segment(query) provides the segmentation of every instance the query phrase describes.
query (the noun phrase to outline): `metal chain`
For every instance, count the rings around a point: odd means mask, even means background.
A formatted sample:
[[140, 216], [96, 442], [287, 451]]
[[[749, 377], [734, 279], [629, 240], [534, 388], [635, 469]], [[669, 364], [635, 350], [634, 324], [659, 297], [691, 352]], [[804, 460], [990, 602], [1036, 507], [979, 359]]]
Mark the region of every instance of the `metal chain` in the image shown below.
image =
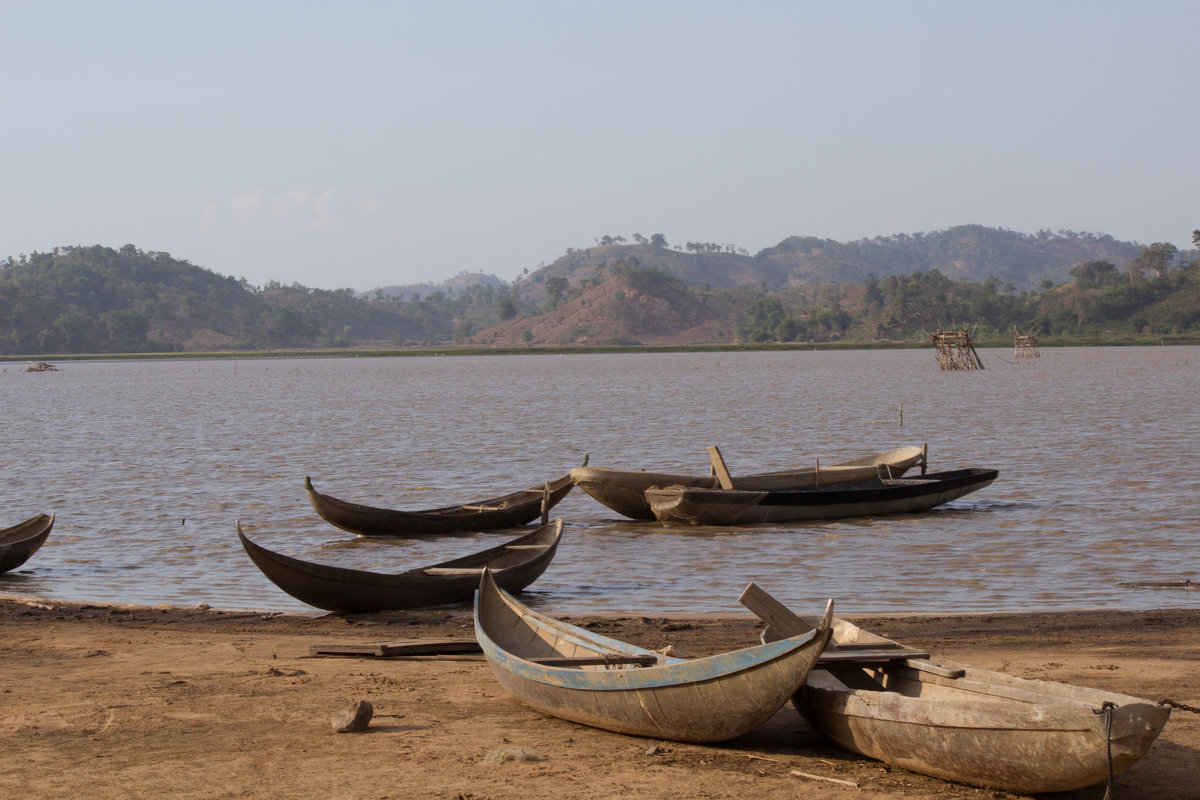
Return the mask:
[[1167, 705], [1173, 708], [1200, 714], [1200, 708], [1194, 707], [1165, 698], [1158, 703], [1161, 705]]

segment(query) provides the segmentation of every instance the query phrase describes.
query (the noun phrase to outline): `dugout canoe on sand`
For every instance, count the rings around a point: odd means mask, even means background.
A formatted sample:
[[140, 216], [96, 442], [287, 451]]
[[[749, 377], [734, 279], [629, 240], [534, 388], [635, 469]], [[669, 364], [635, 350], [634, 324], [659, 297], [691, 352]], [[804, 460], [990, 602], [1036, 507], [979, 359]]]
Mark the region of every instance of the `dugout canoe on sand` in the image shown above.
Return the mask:
[[759, 491], [681, 486], [651, 487], [645, 491], [646, 501], [655, 517], [661, 522], [695, 525], [726, 525], [787, 522], [922, 512], [951, 501], [990, 485], [998, 475], [997, 469], [969, 468], [914, 477], [898, 478], [768, 491]]
[[529, 609], [499, 587], [490, 571], [484, 573], [475, 601], [475, 635], [496, 678], [516, 698], [545, 713], [582, 724], [626, 734], [695, 743], [723, 741], [744, 734], [772, 717], [804, 681], [828, 640], [833, 601], [829, 602], [824, 620], [792, 638], [694, 660], [671, 657], [576, 627]]
[[[729, 488], [754, 491], [764, 491], [805, 486], [819, 486], [880, 477], [899, 477], [916, 464], [926, 464], [927, 454], [925, 446], [906, 446], [827, 465], [817, 461], [809, 467], [731, 477]], [[712, 488], [722, 486], [721, 479], [729, 474], [695, 475], [583, 466], [571, 470], [570, 477], [575, 484], [599, 502], [622, 515], [637, 520], [651, 520], [655, 517], [645, 497], [646, 490], [652, 487], [681, 486]], [[720, 454], [714, 446], [709, 451], [716, 473]]]
[[563, 520], [556, 520], [510, 542], [459, 558], [424, 567], [397, 573], [382, 573], [334, 566], [302, 560], [272, 551], [250, 540], [237, 522], [238, 537], [249, 556], [269, 580], [286, 593], [312, 606], [334, 612], [358, 613], [470, 602], [485, 569], [490, 570], [496, 582], [510, 592], [519, 592], [535, 581], [549, 567], [561, 538]]
[[44, 544], [54, 525], [55, 515], [43, 513], [0, 531], [0, 573], [11, 571], [21, 566]]
[[[1170, 707], [1130, 696], [1050, 681], [1022, 679], [941, 659], [934, 661], [895, 642], [862, 629], [845, 620], [835, 618], [828, 653], [868, 649], [897, 654], [890, 660], [873, 663], [818, 664], [792, 699], [796, 710], [821, 734], [847, 750], [912, 771], [956, 782], [1020, 793], [1064, 792], [1094, 785], [1128, 769], [1147, 753], [1169, 717]], [[769, 624], [762, 638], [768, 642], [806, 627], [812, 619], [796, 615], [756, 585], [750, 583], [740, 600]]]
[[363, 536], [395, 537], [445, 534], [500, 529], [523, 525], [545, 515], [570, 492], [574, 484], [568, 474], [555, 480], [506, 495], [438, 508], [408, 511], [380, 508], [342, 500], [316, 491], [309, 476], [305, 477], [305, 488], [311, 504], [317, 514], [335, 527]]

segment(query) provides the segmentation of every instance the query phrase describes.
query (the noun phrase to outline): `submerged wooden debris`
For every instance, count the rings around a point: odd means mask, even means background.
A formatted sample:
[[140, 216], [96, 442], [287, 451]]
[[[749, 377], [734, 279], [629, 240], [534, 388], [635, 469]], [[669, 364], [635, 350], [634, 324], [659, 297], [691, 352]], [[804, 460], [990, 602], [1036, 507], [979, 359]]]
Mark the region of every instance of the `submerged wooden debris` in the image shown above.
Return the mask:
[[54, 365], [49, 363], [43, 362], [29, 361], [26, 371], [29, 372], [37, 372], [58, 371], [58, 368]]
[[1200, 582], [1185, 579], [1183, 580], [1164, 580], [1125, 582], [1118, 584], [1125, 588], [1152, 589], [1182, 589], [1185, 591], [1200, 591]]
[[940, 329], [929, 336], [935, 348], [940, 370], [981, 370], [985, 368], [972, 343], [970, 331], [964, 328], [946, 330]]

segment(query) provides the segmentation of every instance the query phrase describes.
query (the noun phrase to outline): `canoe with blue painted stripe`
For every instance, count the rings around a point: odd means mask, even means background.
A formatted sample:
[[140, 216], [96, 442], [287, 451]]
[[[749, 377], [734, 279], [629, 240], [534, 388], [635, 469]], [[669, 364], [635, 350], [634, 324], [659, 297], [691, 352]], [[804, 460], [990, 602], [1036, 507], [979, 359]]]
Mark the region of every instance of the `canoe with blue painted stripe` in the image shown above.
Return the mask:
[[500, 588], [490, 572], [484, 572], [475, 600], [475, 635], [496, 678], [514, 697], [543, 712], [571, 721], [624, 734], [695, 743], [716, 742], [735, 738], [759, 726], [780, 710], [805, 680], [829, 638], [833, 601], [829, 602], [824, 620], [811, 630], [780, 641], [693, 660], [672, 657], [614, 639], [559, 621], [530, 609]]
[[21, 566], [39, 549], [49, 536], [55, 520], [55, 515], [43, 513], [8, 528], [0, 530], [0, 573], [8, 572]]

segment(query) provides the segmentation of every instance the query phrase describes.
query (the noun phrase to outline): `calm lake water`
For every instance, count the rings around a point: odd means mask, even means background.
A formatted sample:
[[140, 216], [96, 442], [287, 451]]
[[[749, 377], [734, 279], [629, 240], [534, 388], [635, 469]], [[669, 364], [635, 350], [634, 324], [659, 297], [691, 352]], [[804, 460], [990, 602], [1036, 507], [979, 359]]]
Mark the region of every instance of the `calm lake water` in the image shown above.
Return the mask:
[[718, 444], [734, 474], [840, 460], [902, 445], [928, 443], [931, 470], [987, 465], [1001, 471], [993, 485], [928, 514], [728, 529], [677, 528], [623, 520], [576, 489], [554, 510], [567, 524], [557, 558], [527, 596], [550, 613], [653, 613], [742, 612], [735, 598], [751, 579], [800, 609], [814, 610], [830, 596], [841, 613], [966, 612], [1095, 608], [1200, 607], [1200, 591], [1129, 589], [1128, 581], [1200, 579], [1200, 481], [1191, 462], [1200, 444], [1200, 355], [1185, 348], [1043, 349], [1041, 359], [1017, 364], [1010, 350], [983, 351], [985, 372], [940, 372], [932, 350], [826, 352], [62, 362], [57, 373], [27, 373], [23, 363], [1, 363], [0, 528], [45, 511], [58, 514], [52, 538], [23, 568], [0, 577], [0, 592], [73, 600], [312, 611], [265, 580], [236, 540], [235, 519], [266, 546], [309, 559], [381, 571], [401, 571], [502, 542], [498, 533], [420, 541], [359, 539], [325, 524], [310, 508], [302, 485], [306, 474], [326, 493], [371, 505], [411, 509], [465, 502], [542, 483], [581, 464], [706, 473], [708, 445]]

